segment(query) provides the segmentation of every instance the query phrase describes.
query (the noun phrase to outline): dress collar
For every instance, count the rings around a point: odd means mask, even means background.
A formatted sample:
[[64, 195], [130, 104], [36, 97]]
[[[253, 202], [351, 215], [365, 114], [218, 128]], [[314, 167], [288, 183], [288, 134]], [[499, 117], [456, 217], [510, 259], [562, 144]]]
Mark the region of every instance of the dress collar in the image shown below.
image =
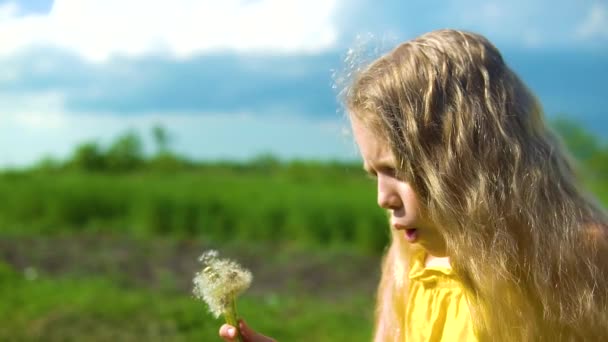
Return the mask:
[[426, 253], [424, 250], [420, 250], [413, 253], [410, 266], [409, 279], [412, 280], [418, 280], [424, 282], [436, 282], [440, 279], [437, 278], [445, 278], [456, 279], [453, 269], [449, 267], [436, 265], [432, 266], [425, 266]]

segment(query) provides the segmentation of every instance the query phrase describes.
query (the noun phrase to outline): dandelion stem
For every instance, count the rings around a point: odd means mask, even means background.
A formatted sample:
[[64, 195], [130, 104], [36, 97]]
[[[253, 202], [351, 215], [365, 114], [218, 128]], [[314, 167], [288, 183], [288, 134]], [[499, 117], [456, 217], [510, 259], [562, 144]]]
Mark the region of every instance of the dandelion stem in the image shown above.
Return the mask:
[[236, 301], [234, 297], [234, 296], [230, 298], [230, 304], [226, 309], [224, 313], [225, 322], [235, 327], [236, 329], [236, 337], [239, 342], [242, 342], [242, 339], [237, 319]]

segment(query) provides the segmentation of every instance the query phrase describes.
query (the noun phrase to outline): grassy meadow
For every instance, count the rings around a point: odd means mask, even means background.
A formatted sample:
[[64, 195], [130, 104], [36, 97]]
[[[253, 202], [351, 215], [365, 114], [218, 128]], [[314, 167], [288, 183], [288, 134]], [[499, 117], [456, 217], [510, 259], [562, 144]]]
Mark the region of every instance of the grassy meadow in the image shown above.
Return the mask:
[[186, 167], [177, 171], [142, 169], [119, 172], [95, 172], [71, 169], [12, 171], [0, 175], [0, 196], [7, 199], [0, 208], [0, 271], [0, 316], [4, 318], [0, 333], [0, 340], [19, 341], [209, 341], [216, 340], [220, 322], [208, 313], [205, 305], [191, 297], [192, 277], [199, 267], [196, 259], [205, 249], [214, 248], [251, 269], [254, 275], [253, 287], [241, 298], [240, 312], [256, 329], [284, 341], [365, 341], [370, 339], [374, 287], [378, 277], [379, 254], [388, 238], [383, 211], [375, 207], [373, 183], [363, 175], [359, 165], [302, 163], [261, 165], [253, 163]]
[[[358, 162], [349, 163], [300, 161], [281, 162], [267, 155], [245, 162], [195, 163], [173, 154], [160, 144], [156, 156], [143, 156], [138, 136], [128, 133], [107, 147], [86, 143], [76, 147], [70, 159], [63, 161], [47, 159], [26, 169], [0, 171], [0, 341], [215, 341], [220, 323], [208, 313], [205, 305], [191, 297], [192, 277], [199, 267], [197, 257], [206, 249], [213, 248], [251, 269], [254, 275], [253, 287], [239, 300], [239, 312], [254, 328], [281, 341], [367, 341], [371, 338], [373, 299], [381, 253], [388, 240], [385, 214], [375, 205], [375, 184], [364, 175]], [[569, 122], [557, 121], [555, 126], [579, 163], [583, 183], [604, 205], [608, 205], [608, 146]]]

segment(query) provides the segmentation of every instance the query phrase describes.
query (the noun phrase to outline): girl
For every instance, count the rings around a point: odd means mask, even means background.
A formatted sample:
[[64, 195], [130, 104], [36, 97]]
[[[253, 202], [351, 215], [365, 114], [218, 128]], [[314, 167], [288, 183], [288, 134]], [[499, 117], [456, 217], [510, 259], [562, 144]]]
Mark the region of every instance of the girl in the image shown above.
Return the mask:
[[[355, 138], [364, 160], [364, 168], [377, 179], [378, 204], [390, 214], [392, 242], [384, 258], [376, 308], [375, 341], [608, 341], [608, 218], [599, 206], [586, 195], [575, 178], [572, 166], [559, 141], [544, 123], [541, 105], [504, 61], [498, 50], [481, 35], [453, 30], [441, 30], [429, 33], [400, 45], [375, 61], [356, 76], [344, 95]], [[267, 341], [266, 337], [256, 334], [245, 326], [245, 333], [255, 337], [249, 341]], [[229, 326], [223, 326], [219, 335], [230, 341]]]

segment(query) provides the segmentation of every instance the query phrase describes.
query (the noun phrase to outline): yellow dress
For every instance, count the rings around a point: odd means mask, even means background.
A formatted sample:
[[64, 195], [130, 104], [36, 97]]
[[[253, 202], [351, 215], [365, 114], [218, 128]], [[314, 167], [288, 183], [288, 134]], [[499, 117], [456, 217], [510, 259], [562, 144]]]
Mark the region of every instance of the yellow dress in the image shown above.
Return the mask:
[[405, 331], [406, 341], [431, 341], [435, 342], [452, 341], [477, 341], [472, 326], [468, 304], [462, 285], [450, 268], [442, 266], [433, 266], [425, 267], [425, 253], [415, 253], [409, 273], [410, 285], [405, 320]]

